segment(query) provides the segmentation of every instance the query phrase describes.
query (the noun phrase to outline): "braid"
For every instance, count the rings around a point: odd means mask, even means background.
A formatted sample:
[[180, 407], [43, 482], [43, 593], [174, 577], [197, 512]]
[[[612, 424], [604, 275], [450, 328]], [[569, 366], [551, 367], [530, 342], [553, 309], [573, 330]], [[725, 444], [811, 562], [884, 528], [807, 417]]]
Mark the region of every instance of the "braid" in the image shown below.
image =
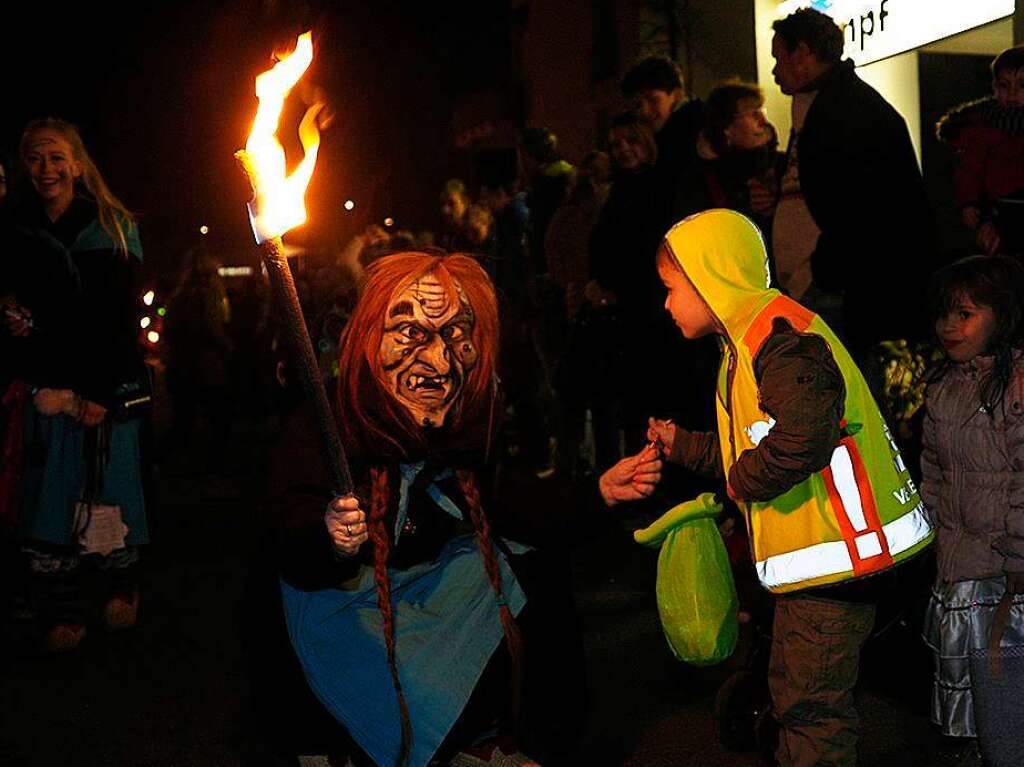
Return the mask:
[[522, 695], [523, 671], [523, 643], [521, 631], [509, 606], [504, 598], [501, 573], [490, 530], [490, 525], [483, 511], [480, 494], [472, 473], [465, 469], [458, 469], [456, 473], [456, 478], [468, 504], [478, 545], [490, 582], [498, 600], [501, 623], [511, 661], [512, 690], [511, 709], [513, 725], [518, 726]]
[[390, 581], [387, 568], [390, 546], [390, 539], [386, 524], [386, 518], [389, 495], [388, 474], [385, 468], [372, 468], [371, 473], [371, 501], [368, 525], [368, 533], [374, 545], [374, 574], [377, 590], [378, 607], [383, 619], [383, 630], [386, 646], [388, 663], [399, 706], [401, 718], [401, 744], [397, 764], [402, 766], [408, 759], [412, 737], [411, 718], [398, 673], [395, 643], [395, 626]]

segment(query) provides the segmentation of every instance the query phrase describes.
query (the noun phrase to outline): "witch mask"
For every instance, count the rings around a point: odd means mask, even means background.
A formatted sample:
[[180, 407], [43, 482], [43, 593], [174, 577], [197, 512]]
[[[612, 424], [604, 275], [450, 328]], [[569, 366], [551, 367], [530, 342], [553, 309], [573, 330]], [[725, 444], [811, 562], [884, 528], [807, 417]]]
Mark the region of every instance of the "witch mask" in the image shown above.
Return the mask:
[[433, 427], [442, 427], [447, 415], [462, 395], [466, 377], [475, 365], [479, 355], [472, 341], [474, 313], [458, 282], [452, 280], [453, 290], [446, 290], [432, 271], [402, 288], [392, 297], [385, 314], [380, 356], [384, 387], [417, 424]]

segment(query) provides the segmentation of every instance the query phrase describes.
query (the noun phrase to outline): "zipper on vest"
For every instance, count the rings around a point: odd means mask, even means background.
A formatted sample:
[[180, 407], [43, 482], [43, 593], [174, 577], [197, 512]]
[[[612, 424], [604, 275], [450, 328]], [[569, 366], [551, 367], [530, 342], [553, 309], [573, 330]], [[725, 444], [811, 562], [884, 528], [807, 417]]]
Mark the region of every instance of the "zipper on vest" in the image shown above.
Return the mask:
[[[737, 459], [733, 424], [732, 401], [732, 388], [736, 366], [736, 352], [734, 347], [730, 338], [727, 338], [726, 344], [728, 348], [729, 356], [727, 371], [725, 406], [730, 421], [728, 433], [732, 459], [731, 465], [734, 465]], [[728, 484], [728, 475], [724, 478]]]

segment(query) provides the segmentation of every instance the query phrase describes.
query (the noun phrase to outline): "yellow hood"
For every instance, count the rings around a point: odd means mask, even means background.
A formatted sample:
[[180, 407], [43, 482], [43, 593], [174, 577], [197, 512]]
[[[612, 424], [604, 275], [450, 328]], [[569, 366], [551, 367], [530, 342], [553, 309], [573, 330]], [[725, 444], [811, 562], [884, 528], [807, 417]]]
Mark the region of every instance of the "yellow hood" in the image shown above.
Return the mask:
[[663, 246], [684, 272], [732, 339], [739, 341], [757, 310], [779, 292], [769, 288], [769, 275], [766, 249], [761, 232], [751, 220], [739, 213], [728, 209], [712, 209], [691, 216], [673, 226], [664, 238]]

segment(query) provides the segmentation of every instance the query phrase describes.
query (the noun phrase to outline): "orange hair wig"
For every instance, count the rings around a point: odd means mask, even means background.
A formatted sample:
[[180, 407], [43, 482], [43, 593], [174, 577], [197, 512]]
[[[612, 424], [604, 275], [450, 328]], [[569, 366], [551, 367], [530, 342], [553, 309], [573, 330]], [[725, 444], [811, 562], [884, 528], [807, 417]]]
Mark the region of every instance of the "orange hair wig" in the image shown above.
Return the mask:
[[[481, 424], [488, 425], [494, 403], [495, 373], [499, 341], [497, 300], [490, 278], [474, 258], [461, 254], [444, 255], [421, 252], [402, 252], [378, 259], [367, 268], [356, 307], [340, 338], [338, 400], [342, 435], [347, 447], [354, 452], [401, 460], [415, 455], [427, 447], [427, 430], [413, 421], [385, 387], [380, 352], [387, 308], [397, 293], [416, 280], [433, 273], [452, 301], [467, 301], [475, 317], [471, 337], [479, 356], [475, 365], [468, 373], [458, 400], [449, 411], [443, 431], [462, 447], [481, 447], [466, 444], [467, 429], [473, 435]], [[480, 439], [486, 441], [490, 436], [484, 433]]]

